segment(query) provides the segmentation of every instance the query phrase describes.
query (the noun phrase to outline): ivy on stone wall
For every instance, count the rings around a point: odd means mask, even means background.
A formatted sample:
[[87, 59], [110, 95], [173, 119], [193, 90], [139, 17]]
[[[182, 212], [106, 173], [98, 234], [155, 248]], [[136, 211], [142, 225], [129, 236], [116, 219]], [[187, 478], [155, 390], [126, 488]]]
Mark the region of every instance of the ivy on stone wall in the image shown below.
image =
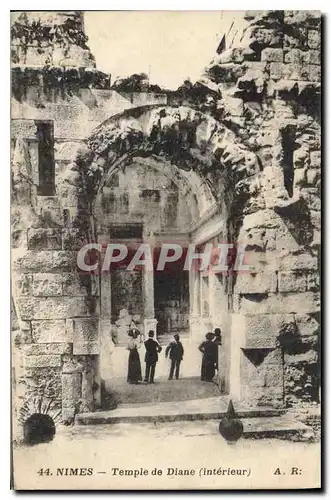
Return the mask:
[[109, 89], [110, 85], [109, 75], [97, 70], [86, 68], [67, 68], [56, 66], [47, 65], [41, 68], [23, 67], [16, 66], [12, 68], [12, 89], [13, 97], [21, 102], [26, 97], [28, 90], [32, 87], [38, 87], [38, 91], [43, 91], [43, 98], [46, 100], [53, 99], [54, 94], [58, 93], [65, 98], [67, 94], [71, 95], [76, 93], [83, 88]]
[[34, 20], [31, 22], [25, 19], [24, 23], [16, 21], [11, 27], [11, 37], [12, 41], [18, 40], [20, 45], [21, 46], [26, 49], [28, 46], [33, 45], [37, 47], [37, 52], [42, 53], [44, 49], [42, 48], [48, 45], [59, 45], [66, 48], [67, 52], [71, 44], [72, 45], [76, 45], [86, 50], [88, 50], [87, 42], [88, 38], [82, 30], [82, 25], [78, 20], [68, 18], [63, 24], [50, 26], [42, 24], [40, 20]]

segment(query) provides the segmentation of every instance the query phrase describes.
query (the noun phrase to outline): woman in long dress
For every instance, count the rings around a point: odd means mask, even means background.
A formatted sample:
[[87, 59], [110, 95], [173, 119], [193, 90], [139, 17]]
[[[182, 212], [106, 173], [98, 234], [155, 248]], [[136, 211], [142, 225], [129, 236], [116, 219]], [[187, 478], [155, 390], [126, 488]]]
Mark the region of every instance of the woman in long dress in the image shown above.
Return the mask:
[[138, 350], [142, 344], [137, 339], [139, 335], [139, 330], [133, 329], [128, 332], [129, 337], [130, 337], [127, 348], [129, 350], [128, 367], [127, 382], [131, 384], [137, 384], [142, 380], [142, 376], [140, 358]]
[[201, 380], [211, 382], [215, 374], [215, 345], [212, 341], [213, 335], [210, 331], [206, 335], [206, 340], [202, 342], [199, 346], [199, 350], [203, 353], [201, 369]]

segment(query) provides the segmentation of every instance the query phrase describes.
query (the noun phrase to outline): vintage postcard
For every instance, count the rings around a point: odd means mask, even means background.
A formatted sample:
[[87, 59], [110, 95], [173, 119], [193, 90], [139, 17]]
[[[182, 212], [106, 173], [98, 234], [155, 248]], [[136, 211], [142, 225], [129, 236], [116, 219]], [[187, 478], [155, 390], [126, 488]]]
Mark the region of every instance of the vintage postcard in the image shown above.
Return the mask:
[[320, 417], [321, 398], [320, 325], [321, 57], [321, 13], [317, 11], [11, 11], [12, 337], [12, 488], [18, 490], [222, 490], [321, 488]]

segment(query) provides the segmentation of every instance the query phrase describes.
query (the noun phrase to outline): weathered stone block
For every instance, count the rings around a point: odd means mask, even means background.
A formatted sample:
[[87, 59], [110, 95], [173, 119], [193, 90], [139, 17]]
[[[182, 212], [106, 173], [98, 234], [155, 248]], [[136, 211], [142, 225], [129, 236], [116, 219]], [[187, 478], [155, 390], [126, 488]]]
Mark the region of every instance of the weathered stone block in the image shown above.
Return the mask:
[[278, 282], [279, 292], [306, 291], [306, 279], [305, 275], [291, 272], [289, 273], [280, 272], [278, 276]]
[[321, 47], [321, 36], [319, 31], [317, 30], [308, 30], [308, 45], [310, 49], [315, 49], [319, 50]]
[[74, 337], [74, 320], [70, 318], [65, 320], [65, 330], [68, 341], [73, 341]]
[[317, 189], [313, 188], [307, 188], [309, 189], [302, 188], [301, 190], [301, 194], [302, 196], [305, 200], [307, 204], [309, 209], [313, 211], [320, 211], [321, 209], [321, 200], [319, 195]]
[[319, 323], [314, 317], [307, 314], [295, 314], [295, 321], [299, 332], [301, 336], [307, 336], [314, 335], [318, 333], [320, 329], [320, 325]]
[[17, 258], [14, 262], [14, 269], [18, 269], [22, 272], [26, 271], [29, 272], [62, 272], [74, 270], [76, 269], [76, 262], [77, 254], [76, 252], [62, 251], [41, 251], [37, 252], [29, 250], [22, 256]]
[[282, 356], [282, 348], [278, 347], [278, 348], [271, 350], [270, 351], [267, 355], [264, 361], [264, 365], [267, 366], [267, 365], [270, 366], [275, 365], [282, 366], [283, 361]]
[[24, 274], [18, 277], [14, 276], [13, 281], [13, 286], [15, 293], [17, 296], [24, 295], [30, 295], [32, 291], [33, 280], [33, 276], [30, 274]]
[[66, 421], [68, 418], [70, 422], [74, 417], [76, 410], [77, 403], [81, 396], [82, 392], [82, 374], [78, 372], [71, 373], [62, 373], [62, 418]]
[[254, 313], [259, 314], [286, 313], [296, 313], [303, 312], [312, 313], [320, 311], [320, 299], [319, 294], [309, 291], [305, 292], [295, 293], [287, 293], [283, 295], [279, 294], [271, 294], [267, 296], [264, 294], [248, 294], [241, 296], [239, 307], [239, 310], [234, 310], [235, 313], [246, 313], [250, 314]]
[[314, 230], [313, 233], [313, 237], [311, 245], [313, 252], [314, 250], [314, 255], [319, 254], [320, 250], [321, 242], [321, 232], [318, 230]]
[[309, 65], [307, 66], [308, 72], [308, 80], [312, 82], [320, 82], [321, 80], [321, 67], [318, 65]]
[[32, 355], [36, 356], [41, 355], [54, 355], [71, 354], [71, 344], [67, 343], [35, 343], [24, 346], [24, 351], [23, 351], [26, 356], [30, 356]]
[[261, 61], [274, 62], [283, 62], [283, 50], [280, 48], [267, 48], [262, 51], [261, 56]]
[[42, 196], [38, 196], [37, 199], [36, 210], [38, 214], [42, 215], [43, 220], [46, 221], [49, 228], [55, 228], [56, 230], [60, 230], [58, 228], [64, 224], [63, 213], [57, 197]]
[[284, 39], [283, 43], [284, 49], [289, 48], [287, 49], [295, 48], [299, 49], [303, 49], [303, 50], [307, 48], [307, 41], [304, 35], [299, 37], [288, 35], [286, 32], [284, 35]]
[[280, 262], [280, 270], [288, 271], [313, 270], [318, 269], [318, 262], [317, 258], [309, 254], [300, 254], [298, 255], [288, 255], [283, 257]]
[[321, 15], [320, 11], [313, 11], [299, 10], [289, 11], [285, 10], [284, 13], [284, 23], [287, 25], [291, 25], [295, 28], [299, 25], [312, 28], [318, 28], [320, 25]]
[[319, 151], [312, 151], [310, 154], [310, 166], [313, 168], [320, 168], [321, 166], [321, 152]]
[[308, 51], [303, 53], [303, 59], [306, 64], [319, 65], [320, 65], [321, 61], [321, 54], [320, 50], [310, 50]]
[[280, 168], [276, 165], [272, 166], [266, 166], [264, 170], [264, 182], [265, 190], [270, 191], [279, 188], [283, 188], [284, 186], [284, 175]]
[[[74, 142], [69, 140], [65, 142], [63, 142], [55, 141], [54, 148], [54, 153], [55, 161], [59, 161], [63, 160], [72, 162], [75, 157], [76, 157], [77, 152], [81, 146], [81, 143], [80, 143], [76, 141]], [[68, 109], [67, 111], [68, 106], [65, 106], [65, 111], [68, 116]]]
[[253, 388], [248, 386], [241, 386], [241, 397], [243, 401], [252, 407], [260, 406], [264, 406], [281, 407], [283, 404], [283, 388], [279, 386], [275, 388], [265, 387], [258, 387]]
[[238, 274], [236, 282], [235, 289], [236, 293], [258, 293], [275, 292], [277, 287], [277, 279], [275, 273], [260, 272], [255, 274], [244, 273]]
[[227, 97], [224, 102], [224, 111], [229, 114], [233, 116], [243, 116], [244, 112], [243, 100], [238, 98], [233, 98]]
[[54, 367], [58, 367], [62, 365], [61, 356], [62, 355], [31, 355], [24, 358], [24, 362], [25, 368], [41, 368], [45, 367], [49, 368]]
[[100, 353], [100, 346], [98, 341], [79, 341], [73, 343], [73, 354], [76, 355], [96, 355]]
[[309, 149], [308, 147], [301, 147], [293, 152], [293, 163], [295, 168], [300, 168], [308, 166], [310, 158]]
[[62, 295], [62, 282], [63, 280], [62, 275], [60, 275], [49, 273], [41, 273], [33, 275], [33, 296], [45, 296], [43, 297], [51, 296], [58, 296]]
[[294, 314], [257, 314], [255, 315], [245, 317], [245, 331], [247, 339], [247, 342], [251, 342], [251, 339], [258, 338], [266, 339], [271, 338], [275, 339], [283, 329], [287, 327], [294, 324]]
[[302, 63], [303, 53], [303, 52], [299, 49], [294, 48], [284, 53], [286, 54], [284, 56], [284, 61], [285, 63], [300, 64]]
[[284, 354], [284, 363], [287, 364], [309, 363], [309, 364], [313, 363], [317, 363], [318, 357], [317, 352], [314, 350], [310, 350], [306, 352], [294, 355]]
[[27, 248], [27, 233], [26, 231], [18, 230], [12, 230], [11, 235], [11, 240], [12, 248]]
[[[317, 150], [321, 148], [321, 137], [320, 130], [316, 130], [316, 132], [314, 133], [303, 133], [300, 137], [300, 144], [302, 144], [304, 148], [305, 147], [311, 150]], [[299, 126], [303, 121], [303, 126], [308, 125], [309, 125], [309, 121], [307, 119], [307, 115], [303, 114], [304, 115], [299, 115], [298, 119], [299, 121]]]
[[283, 63], [277, 62], [274, 62], [270, 63], [270, 78], [272, 78], [274, 80], [278, 80], [282, 78], [283, 78]]
[[87, 289], [80, 280], [78, 275], [76, 274], [70, 274], [63, 276], [63, 295], [76, 296], [86, 296], [87, 294]]
[[299, 186], [306, 185], [307, 183], [307, 169], [305, 168], [296, 168], [294, 172], [294, 181], [293, 179], [294, 186]]
[[31, 331], [31, 323], [32, 322], [28, 321], [19, 320], [19, 329], [25, 331]]
[[61, 230], [55, 229], [51, 229], [40, 228], [36, 229], [28, 229], [28, 250], [61, 250], [62, 246], [62, 239]]
[[68, 317], [81, 316], [89, 315], [88, 307], [83, 297], [57, 297], [41, 298], [23, 297], [18, 299], [18, 303], [21, 317], [26, 320], [59, 319], [64, 319]]
[[305, 64], [320, 65], [320, 51], [316, 50], [303, 51], [299, 49], [291, 49], [285, 53], [284, 60], [285, 63], [289, 63], [299, 65]]
[[250, 76], [254, 76], [254, 74], [260, 76], [265, 75], [266, 68], [267, 66], [266, 62], [254, 61], [247, 61], [241, 65], [248, 72]]
[[99, 322], [99, 318], [74, 318], [74, 343], [81, 341], [96, 341], [98, 338]]
[[283, 64], [282, 69], [282, 77], [288, 80], [298, 80], [296, 81], [305, 80], [309, 80], [308, 73], [309, 75], [308, 67], [303, 66], [299, 64], [289, 63], [287, 64]]
[[65, 326], [65, 320], [46, 320], [44, 321], [32, 321], [32, 331], [33, 337], [35, 342], [41, 343], [54, 342], [66, 342], [72, 340], [67, 337]]
[[244, 380], [249, 380], [251, 384], [249, 384], [251, 388], [264, 387], [265, 387], [266, 376], [264, 368], [259, 366], [255, 367], [251, 362], [246, 360], [243, 364], [242, 369], [242, 376]]
[[221, 64], [231, 63], [234, 62], [239, 63], [243, 62], [244, 59], [243, 50], [242, 48], [232, 48], [230, 49], [225, 51], [220, 54], [219, 56], [215, 57], [212, 63]]
[[320, 276], [318, 272], [314, 273], [307, 274], [307, 289], [313, 291], [315, 291], [319, 290], [320, 286]]
[[307, 171], [307, 184], [315, 186], [320, 180], [321, 178], [321, 173], [319, 168], [312, 168]]
[[279, 47], [281, 44], [281, 37], [280, 33], [278, 29], [270, 29], [257, 27], [252, 30], [251, 46], [254, 50], [258, 50], [267, 47]]
[[[254, 338], [265, 338], [269, 335], [273, 334], [272, 315], [263, 315], [259, 314], [254, 316], [245, 316], [245, 336], [247, 339]], [[247, 341], [245, 339], [245, 343], [244, 348], [246, 345]]]
[[275, 230], [267, 229], [266, 232], [265, 236], [266, 246], [266, 251], [272, 251], [276, 249], [276, 232]]
[[275, 388], [279, 389], [279, 392], [281, 392], [283, 388], [283, 367], [281, 363], [278, 365], [268, 366], [268, 367], [265, 374], [265, 385], [266, 387]]
[[37, 127], [34, 120], [28, 119], [21, 119], [21, 116], [20, 119], [16, 119], [12, 121], [11, 126], [11, 136], [14, 140], [14, 138], [23, 137], [27, 139], [37, 140]]
[[76, 228], [65, 228], [62, 232], [62, 240], [63, 248], [64, 250], [77, 251], [81, 249], [86, 242], [84, 238], [81, 233], [81, 230]]
[[262, 337], [250, 337], [245, 339], [245, 343], [243, 347], [247, 349], [263, 349], [272, 348], [276, 347], [276, 337], [264, 337], [260, 336]]

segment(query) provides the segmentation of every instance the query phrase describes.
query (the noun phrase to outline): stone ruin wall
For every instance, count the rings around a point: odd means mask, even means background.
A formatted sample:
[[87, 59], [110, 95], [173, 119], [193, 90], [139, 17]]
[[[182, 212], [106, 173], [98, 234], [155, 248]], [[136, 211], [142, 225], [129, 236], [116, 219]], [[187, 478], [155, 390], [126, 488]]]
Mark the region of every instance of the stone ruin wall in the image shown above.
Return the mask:
[[[288, 11], [246, 12], [245, 17], [249, 24], [238, 46], [225, 51], [215, 58], [207, 69], [205, 78], [221, 89], [222, 98], [218, 106], [221, 121], [231, 128], [247, 147], [257, 155], [261, 169], [260, 173], [241, 185], [243, 199], [248, 198], [238, 236], [239, 241], [247, 242], [248, 260], [255, 264], [256, 274], [238, 276], [234, 289], [233, 310], [238, 316], [233, 318], [233, 336], [242, 337], [243, 354], [235, 361], [240, 363], [239, 381], [241, 397], [267, 403], [278, 401], [290, 406], [307, 401], [317, 401], [319, 382], [319, 272], [320, 238], [321, 130], [320, 124], [321, 22], [320, 12]], [[275, 350], [268, 352], [268, 348], [276, 346]], [[245, 387], [245, 379], [250, 386]]]
[[[256, 155], [260, 169], [237, 183], [235, 197], [240, 201], [233, 205], [231, 215], [232, 237], [247, 244], [248, 259], [256, 269], [255, 273], [237, 276], [232, 295], [232, 336], [237, 347], [229, 373], [238, 397], [254, 404], [294, 405], [318, 400], [319, 312], [320, 191], [320, 15], [313, 12], [270, 11], [246, 13], [248, 24], [238, 46], [222, 52], [208, 67], [202, 82], [211, 105], [206, 112], [230, 129], [236, 141]], [[93, 410], [100, 402], [100, 381], [96, 375], [96, 364], [99, 308], [99, 284], [93, 279], [79, 279], [75, 271], [76, 251], [91, 235], [88, 207], [81, 207], [82, 199], [79, 189], [79, 161], [82, 142], [96, 126], [113, 115], [131, 107], [133, 103], [109, 89], [109, 77], [94, 69], [93, 58], [85, 53], [79, 64], [85, 70], [58, 65], [47, 67], [30, 64], [27, 58], [13, 61], [12, 137], [13, 141], [12, 175], [13, 179], [12, 222], [13, 254], [13, 295], [17, 329], [14, 336], [21, 367], [15, 373], [16, 390], [24, 413], [31, 413], [34, 399], [27, 396], [24, 379], [28, 386], [28, 394], [39, 394], [39, 400], [54, 409], [53, 416], [62, 411], [62, 418], [70, 420], [75, 412]], [[54, 120], [56, 179], [56, 197], [37, 196], [37, 156], [35, 120]], [[239, 161], [238, 148], [229, 143], [222, 167], [230, 169]], [[49, 86], [50, 74], [59, 80], [58, 86]], [[73, 79], [66, 77], [68, 71], [77, 76]]]
[[[110, 116], [132, 107], [133, 96], [123, 96], [110, 89], [110, 76], [95, 69], [94, 59], [86, 45], [82, 24], [82, 15], [75, 13], [14, 13], [12, 21], [14, 25], [12, 44], [12, 101], [11, 105], [12, 175], [12, 245], [13, 343], [13, 381], [15, 388], [17, 418], [22, 422], [31, 414], [45, 409], [57, 421], [71, 421], [75, 412], [93, 410], [100, 402], [100, 381], [96, 373], [96, 357], [98, 340], [99, 290], [98, 280], [79, 278], [76, 272], [76, 255], [82, 244], [90, 238], [88, 226], [80, 217], [86, 207], [78, 207], [79, 174], [72, 165], [77, 153], [89, 133]], [[55, 196], [38, 196], [38, 151], [37, 120], [43, 121], [52, 120], [54, 125]], [[146, 104], [160, 103], [160, 96], [149, 94], [142, 98]], [[74, 22], [74, 30], [65, 36], [68, 20]]]

